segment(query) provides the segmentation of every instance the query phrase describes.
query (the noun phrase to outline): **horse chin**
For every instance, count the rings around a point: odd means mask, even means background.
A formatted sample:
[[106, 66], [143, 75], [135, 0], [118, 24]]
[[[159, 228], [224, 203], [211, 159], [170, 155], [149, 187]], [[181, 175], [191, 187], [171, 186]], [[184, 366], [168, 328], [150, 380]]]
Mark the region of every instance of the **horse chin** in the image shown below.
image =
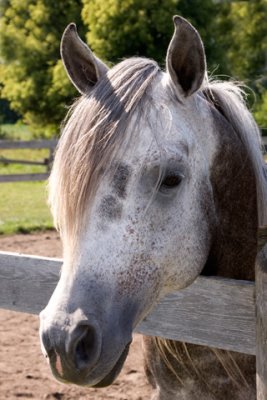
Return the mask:
[[[81, 386], [96, 388], [102, 388], [111, 385], [116, 378], [120, 372], [122, 368], [128, 354], [131, 342], [129, 342], [124, 349], [119, 358], [110, 372], [103, 378], [99, 382], [92, 384], [90, 382], [90, 376], [85, 373], [73, 374], [66, 373], [66, 368], [62, 367], [61, 360], [60, 363], [61, 367], [60, 368], [60, 372], [57, 365], [58, 364], [57, 359], [60, 359], [54, 355], [50, 358], [50, 366], [53, 374], [56, 379], [62, 383], [72, 383]], [[65, 369], [65, 373], [63, 372]]]
[[98, 388], [102, 388], [111, 385], [116, 378], [120, 372], [122, 368], [128, 354], [130, 345], [132, 343], [129, 343], [125, 348], [120, 357], [113, 368], [101, 381], [91, 387]]

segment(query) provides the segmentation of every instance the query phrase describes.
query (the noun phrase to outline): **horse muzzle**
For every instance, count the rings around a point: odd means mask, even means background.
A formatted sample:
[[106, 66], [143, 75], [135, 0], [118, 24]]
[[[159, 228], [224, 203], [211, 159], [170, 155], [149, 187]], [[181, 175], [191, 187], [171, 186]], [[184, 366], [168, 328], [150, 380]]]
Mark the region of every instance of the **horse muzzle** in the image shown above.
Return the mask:
[[45, 309], [40, 315], [41, 324], [40, 329], [40, 334], [42, 350], [45, 356], [49, 361], [52, 372], [56, 379], [62, 382], [68, 382], [83, 386], [100, 387], [107, 386], [112, 383], [119, 373], [127, 356], [131, 340], [131, 332], [127, 332], [116, 335], [115, 328], [111, 326], [105, 330], [101, 330], [98, 321], [92, 316], [87, 318], [80, 310], [76, 310], [72, 315], [64, 316], [60, 312], [53, 316], [53, 321], [46, 313]]

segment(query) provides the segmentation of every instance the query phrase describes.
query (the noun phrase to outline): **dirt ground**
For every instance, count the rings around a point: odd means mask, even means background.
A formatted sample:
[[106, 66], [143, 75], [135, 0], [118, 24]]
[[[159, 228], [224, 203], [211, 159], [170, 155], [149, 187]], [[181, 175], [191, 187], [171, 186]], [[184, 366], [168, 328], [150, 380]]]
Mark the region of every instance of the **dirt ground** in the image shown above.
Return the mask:
[[[0, 400], [30, 399], [41, 400], [79, 400], [83, 399], [94, 400], [149, 400], [151, 392], [143, 371], [142, 342], [140, 335], [135, 335], [128, 358], [121, 373], [113, 385], [102, 389], [85, 389], [70, 385], [63, 385], [54, 380], [40, 350], [38, 331], [39, 324], [37, 316], [7, 311], [0, 309]], [[53, 257], [61, 257], [61, 246], [59, 237], [54, 231], [30, 235], [16, 235], [8, 237], [0, 237], [0, 250]]]

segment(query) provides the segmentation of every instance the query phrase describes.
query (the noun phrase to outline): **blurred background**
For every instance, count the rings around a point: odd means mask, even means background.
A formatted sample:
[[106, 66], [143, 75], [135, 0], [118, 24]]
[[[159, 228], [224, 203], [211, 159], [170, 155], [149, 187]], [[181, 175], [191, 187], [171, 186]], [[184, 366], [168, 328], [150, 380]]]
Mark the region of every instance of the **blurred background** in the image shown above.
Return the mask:
[[[72, 21], [76, 22], [80, 36], [88, 43], [97, 56], [110, 65], [130, 56], [139, 55], [155, 59], [164, 68], [166, 50], [173, 32], [172, 15], [178, 14], [189, 19], [201, 34], [205, 46], [209, 73], [222, 79], [233, 79], [242, 81], [252, 89], [248, 94], [248, 103], [258, 124], [262, 129], [263, 134], [267, 134], [267, 0], [233, 1], [203, 0], [0, 0], [0, 140], [24, 140], [57, 138], [60, 131], [60, 123], [67, 112], [67, 108], [78, 94], [69, 82], [60, 59], [59, 49], [61, 36], [67, 24]], [[29, 232], [34, 230], [52, 228], [52, 223], [46, 203], [45, 181], [29, 181], [1, 184], [0, 209], [0, 233]], [[0, 149], [0, 174], [40, 173], [49, 172], [45, 163], [50, 156], [49, 149]], [[10, 160], [29, 160], [31, 164], [16, 164]]]
[[[190, 20], [200, 33], [205, 44], [209, 74], [220, 79], [235, 79], [243, 82], [251, 88], [248, 92], [248, 104], [263, 134], [267, 134], [267, 0], [234, 1], [216, 0], [0, 0], [0, 250], [12, 251], [51, 257], [60, 257], [62, 253], [59, 235], [53, 229], [53, 224], [47, 204], [47, 177], [51, 168], [53, 152], [60, 132], [60, 123], [66, 114], [68, 107], [78, 95], [68, 80], [60, 59], [59, 49], [61, 36], [68, 23], [76, 22], [79, 33], [97, 55], [110, 66], [124, 58], [135, 55], [156, 59], [164, 69], [166, 49], [173, 33], [172, 15], [178, 14]], [[71, 400], [89, 399], [106, 400], [149, 400], [151, 391], [144, 376], [140, 336], [135, 335], [129, 356], [121, 374], [112, 386], [101, 390], [79, 388], [63, 385], [54, 380], [41, 354], [38, 336], [38, 316], [31, 315], [0, 309], [0, 398], [8, 400], [24, 399]]]

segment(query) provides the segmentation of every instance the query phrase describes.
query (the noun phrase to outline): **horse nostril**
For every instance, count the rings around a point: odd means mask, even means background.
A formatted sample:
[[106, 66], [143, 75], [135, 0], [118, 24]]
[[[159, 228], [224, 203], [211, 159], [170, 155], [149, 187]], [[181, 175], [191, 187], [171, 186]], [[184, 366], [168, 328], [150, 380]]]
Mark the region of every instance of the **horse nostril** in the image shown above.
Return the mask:
[[91, 355], [94, 349], [95, 335], [95, 334], [94, 330], [88, 327], [83, 327], [86, 329], [85, 330], [82, 336], [78, 342], [76, 346], [75, 353], [76, 362], [80, 365], [82, 364], [86, 364], [87, 365], [91, 357]]
[[76, 369], [80, 369], [91, 368], [98, 359], [100, 354], [101, 346], [101, 339], [99, 333], [95, 327], [86, 323], [79, 325], [72, 331], [70, 340], [69, 351], [72, 355]]
[[41, 348], [42, 352], [46, 359], [47, 358], [51, 358], [54, 353], [53, 349], [51, 345], [49, 336], [47, 332], [42, 332], [40, 336], [41, 336]]

